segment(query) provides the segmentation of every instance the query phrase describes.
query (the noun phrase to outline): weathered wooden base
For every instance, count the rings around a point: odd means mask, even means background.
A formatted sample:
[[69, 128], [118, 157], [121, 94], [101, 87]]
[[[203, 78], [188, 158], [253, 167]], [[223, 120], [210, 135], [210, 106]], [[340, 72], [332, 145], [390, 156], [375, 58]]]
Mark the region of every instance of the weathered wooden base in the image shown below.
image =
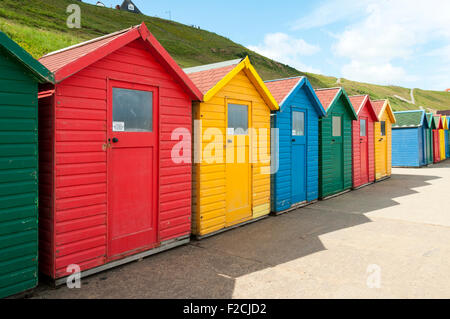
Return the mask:
[[391, 178], [390, 174], [389, 176], [382, 177], [379, 179], [374, 182], [376, 183], [381, 182]]
[[[90, 269], [81, 272], [81, 279], [104, 271], [113, 268], [138, 260], [160, 253], [164, 251], [172, 249], [176, 247], [188, 244], [190, 241], [190, 235], [185, 236], [174, 239], [167, 241], [161, 243], [161, 246], [138, 254], [127, 257], [123, 259], [117, 260], [95, 268]], [[56, 287], [66, 284], [68, 276], [56, 279], [50, 279], [50, 283], [51, 283]]]
[[218, 234], [226, 232], [249, 224], [257, 222], [263, 219], [265, 219], [269, 217], [269, 215], [265, 215], [258, 218], [243, 222], [243, 223], [238, 224], [219, 230], [208, 234], [202, 235], [193, 235], [193, 238], [197, 240], [200, 240], [218, 235]]
[[352, 190], [356, 190], [366, 187], [375, 183], [376, 182], [371, 182], [367, 183], [363, 185], [357, 187], [353, 187]]
[[323, 201], [327, 200], [340, 196], [351, 191], [353, 189], [349, 189], [345, 190], [336, 194], [330, 195], [326, 197], [321, 198], [319, 199]]
[[296, 204], [285, 210], [277, 212], [271, 212], [271, 215], [274, 216], [279, 216], [293, 211], [299, 209], [313, 204], [317, 202], [318, 202], [318, 200], [315, 200], [311, 201], [307, 201], [297, 204]]

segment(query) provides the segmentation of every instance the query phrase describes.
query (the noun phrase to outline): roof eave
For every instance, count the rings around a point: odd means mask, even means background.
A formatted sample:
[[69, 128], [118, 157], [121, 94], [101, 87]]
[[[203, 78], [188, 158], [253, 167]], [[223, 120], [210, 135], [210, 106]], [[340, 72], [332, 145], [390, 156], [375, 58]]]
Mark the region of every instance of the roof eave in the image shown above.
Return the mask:
[[4, 33], [0, 31], [0, 43], [2, 46], [8, 53], [10, 55], [26, 68], [36, 79], [40, 83], [54, 83], [54, 76], [52, 72], [48, 70], [45, 66], [35, 59], [26, 51], [14, 41], [11, 39]]

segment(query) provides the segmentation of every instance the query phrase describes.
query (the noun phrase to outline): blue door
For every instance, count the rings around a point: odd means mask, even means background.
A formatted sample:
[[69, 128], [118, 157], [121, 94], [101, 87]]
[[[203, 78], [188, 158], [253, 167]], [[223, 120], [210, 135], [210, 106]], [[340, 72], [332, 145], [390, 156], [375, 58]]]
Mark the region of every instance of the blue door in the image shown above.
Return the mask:
[[292, 151], [291, 166], [292, 204], [294, 205], [306, 201], [306, 164], [307, 136], [306, 124], [307, 114], [305, 110], [293, 107], [292, 110]]
[[426, 143], [427, 143], [426, 139], [426, 135], [423, 127], [419, 128], [419, 136], [418, 141], [419, 139], [419, 146], [418, 144], [419, 150], [419, 166], [427, 165], [426, 164]]

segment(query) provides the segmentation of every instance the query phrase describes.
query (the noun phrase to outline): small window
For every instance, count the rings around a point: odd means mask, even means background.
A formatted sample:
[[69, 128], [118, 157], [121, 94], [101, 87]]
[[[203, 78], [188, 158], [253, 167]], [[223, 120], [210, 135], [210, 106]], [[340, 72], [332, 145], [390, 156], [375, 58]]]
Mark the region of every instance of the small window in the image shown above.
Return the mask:
[[113, 131], [118, 132], [152, 132], [153, 128], [153, 92], [133, 90], [118, 88], [113, 88]]
[[227, 135], [248, 135], [248, 105], [228, 104], [228, 130]]
[[367, 128], [366, 121], [365, 119], [361, 119], [360, 122], [360, 135], [361, 137], [365, 137], [366, 135]]
[[339, 116], [333, 116], [332, 119], [332, 132], [334, 137], [338, 137], [342, 136], [342, 118]]
[[381, 128], [381, 136], [386, 136], [386, 123], [385, 121], [381, 121], [380, 123], [381, 125], [380, 124]]
[[304, 136], [305, 134], [304, 130], [305, 128], [305, 113], [296, 111], [292, 111], [292, 135], [295, 136]]

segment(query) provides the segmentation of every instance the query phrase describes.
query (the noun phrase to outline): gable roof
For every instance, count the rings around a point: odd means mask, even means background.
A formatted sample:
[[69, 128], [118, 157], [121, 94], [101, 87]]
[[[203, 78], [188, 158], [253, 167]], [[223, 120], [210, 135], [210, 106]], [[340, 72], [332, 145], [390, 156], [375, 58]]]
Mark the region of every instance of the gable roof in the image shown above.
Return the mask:
[[206, 102], [212, 98], [236, 76], [239, 72], [244, 71], [270, 109], [274, 111], [280, 109], [278, 104], [250, 62], [249, 58], [247, 57], [241, 60], [234, 60], [191, 68], [184, 69], [184, 70], [192, 81], [197, 85], [204, 94], [203, 101]]
[[327, 113], [331, 110], [337, 100], [338, 100], [342, 95], [347, 104], [350, 109], [353, 116], [352, 120], [357, 120], [358, 118], [355, 110], [344, 89], [340, 87], [336, 88], [316, 89], [315, 92]]
[[435, 115], [437, 116], [433, 116], [434, 123], [435, 127], [435, 129], [439, 129], [437, 130], [443, 129], [442, 120], [440, 115]]
[[448, 122], [449, 118], [447, 116], [443, 115], [440, 117], [442, 118], [443, 128], [444, 130], [448, 130], [449, 128], [449, 124]]
[[395, 117], [397, 122], [392, 125], [393, 128], [415, 128], [420, 127], [424, 125], [428, 128], [428, 121], [426, 117], [425, 111], [421, 110], [411, 110], [413, 111], [408, 111], [394, 112]]
[[310, 83], [306, 77], [300, 76], [302, 77], [297, 77], [265, 81], [265, 83], [269, 90], [272, 94], [277, 102], [280, 106], [281, 109], [285, 103], [296, 93], [303, 87], [306, 87], [307, 91], [309, 94], [310, 98], [314, 101], [313, 105], [318, 113], [320, 118], [326, 116], [326, 112], [317, 96], [314, 91]]
[[27, 52], [15, 42], [11, 39], [4, 33], [0, 31], [0, 50], [4, 50], [7, 55], [11, 57], [19, 63], [40, 83], [54, 83], [54, 77], [52, 73], [44, 66], [36, 60]]
[[390, 100], [386, 99], [384, 100], [380, 100], [372, 101], [372, 105], [374, 106], [375, 113], [376, 111], [378, 118], [379, 122], [384, 112], [388, 112], [387, 113], [390, 119], [393, 124], [396, 123], [396, 119], [389, 101]]
[[[136, 13], [141, 14], [141, 12], [133, 2], [134, 1], [128, 0], [124, 0], [121, 6], [120, 5], [120, 10]], [[132, 5], [134, 9], [132, 10], [129, 9], [129, 5]]]
[[239, 60], [234, 60], [217, 63], [189, 68], [182, 69], [196, 85], [203, 94], [205, 94], [210, 90], [242, 61], [242, 59], [237, 59]]
[[432, 113], [427, 113], [426, 115], [428, 123], [428, 127], [432, 129], [435, 129], [435, 125], [433, 115]]
[[64, 49], [47, 54], [40, 59], [40, 62], [54, 72], [56, 83], [58, 83], [82, 70], [105, 57], [111, 53], [121, 48], [138, 39], [142, 39], [160, 64], [170, 73], [189, 94], [195, 100], [202, 100], [202, 94], [164, 48], [150, 32], [144, 22], [142, 24], [101, 37], [72, 46]]
[[378, 119], [377, 115], [374, 109], [371, 101], [369, 95], [359, 95], [355, 96], [350, 96], [349, 99], [351, 102], [358, 116], [362, 110], [366, 107], [368, 108], [369, 112], [371, 115], [373, 120], [377, 121]]

